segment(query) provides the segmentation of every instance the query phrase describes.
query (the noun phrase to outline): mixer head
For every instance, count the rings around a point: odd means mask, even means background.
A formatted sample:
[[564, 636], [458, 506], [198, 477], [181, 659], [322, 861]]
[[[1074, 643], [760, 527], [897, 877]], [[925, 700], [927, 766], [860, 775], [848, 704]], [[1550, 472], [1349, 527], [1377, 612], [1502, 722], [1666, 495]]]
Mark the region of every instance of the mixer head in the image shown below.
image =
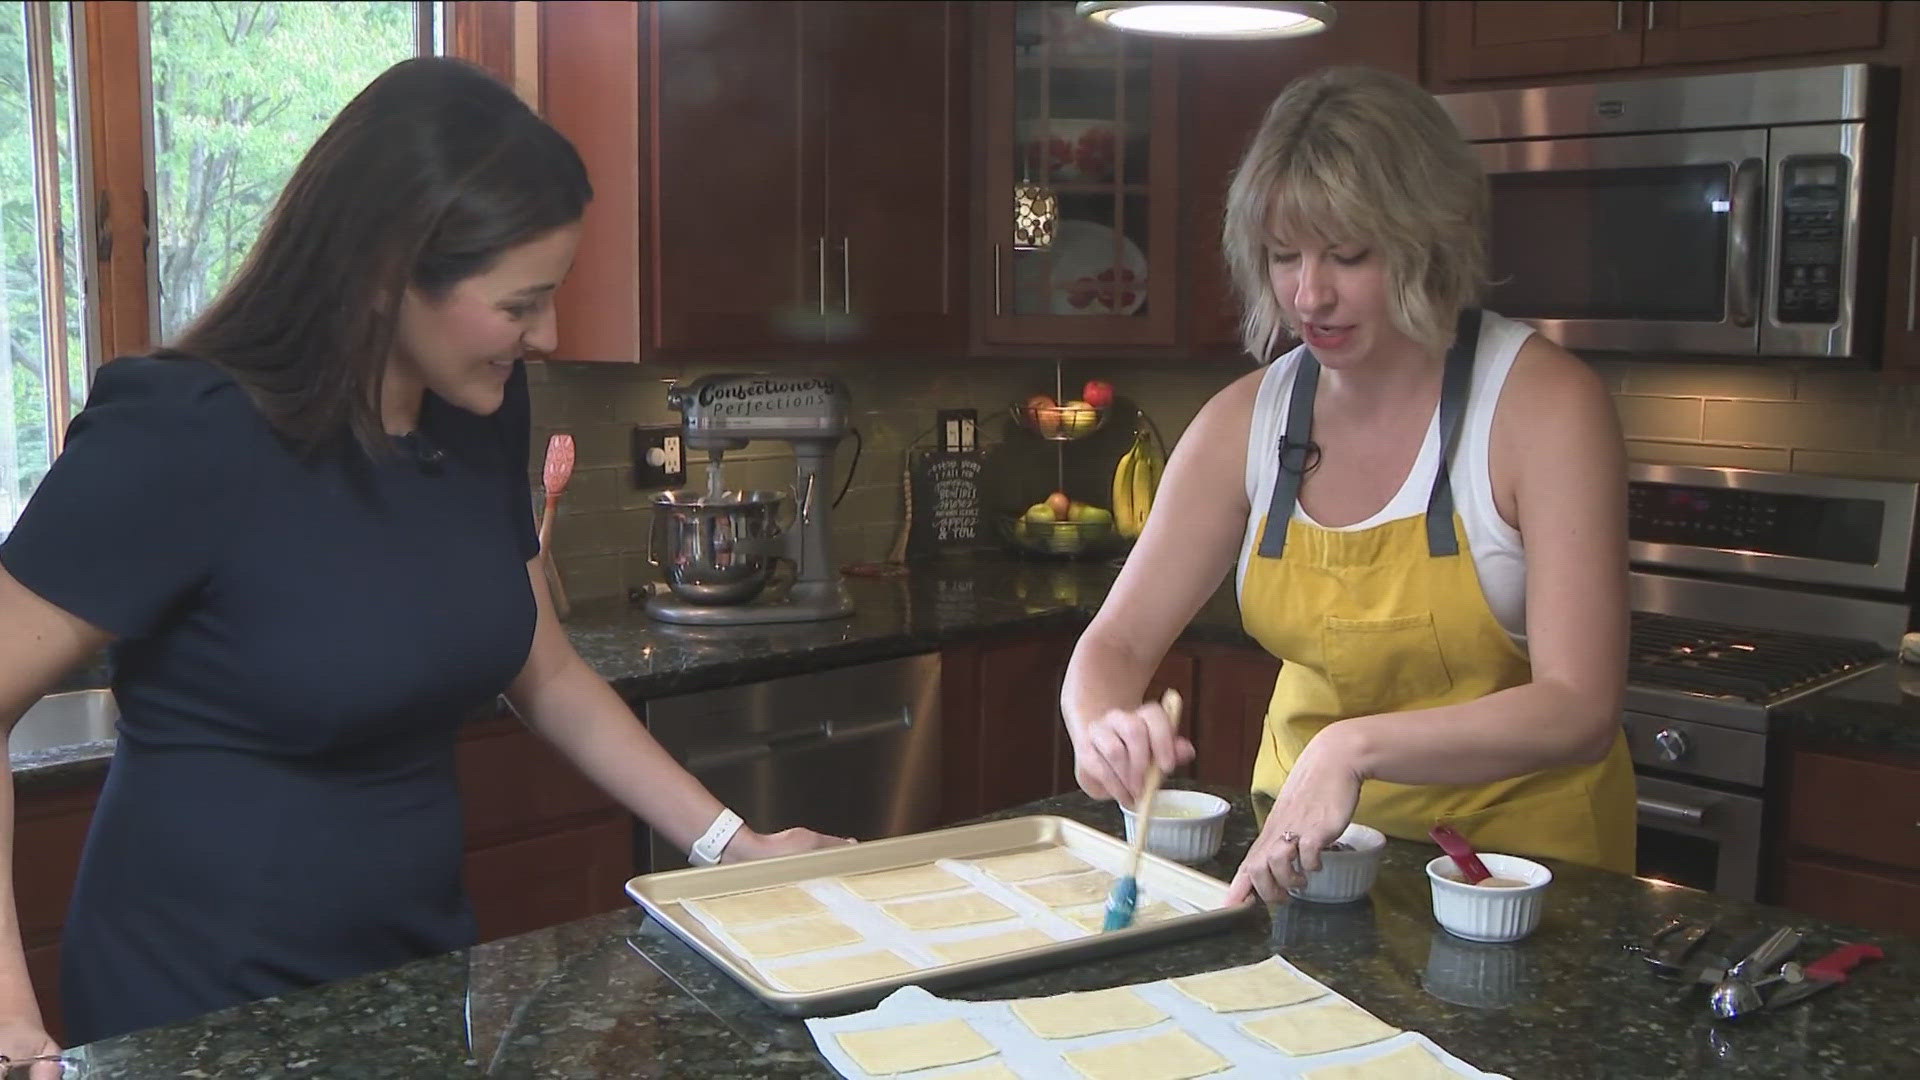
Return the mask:
[[830, 376], [782, 375], [705, 375], [684, 385], [676, 383], [668, 392], [668, 406], [683, 414], [686, 446], [693, 449], [714, 450], [738, 449], [753, 439], [774, 439], [796, 442], [837, 442], [848, 429], [850, 395], [843, 384]]

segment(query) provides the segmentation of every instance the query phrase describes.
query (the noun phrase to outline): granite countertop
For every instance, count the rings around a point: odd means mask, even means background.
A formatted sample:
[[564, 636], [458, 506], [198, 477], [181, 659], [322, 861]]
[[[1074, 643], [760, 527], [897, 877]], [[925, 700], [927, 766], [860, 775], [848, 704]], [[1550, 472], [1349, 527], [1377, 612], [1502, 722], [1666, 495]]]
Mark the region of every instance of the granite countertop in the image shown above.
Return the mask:
[[[675, 626], [650, 620], [639, 603], [610, 599], [578, 604], [564, 626], [580, 655], [631, 702], [936, 650], [954, 644], [1004, 637], [1009, 632], [1071, 632], [1083, 626], [1101, 604], [1118, 571], [1098, 560], [1042, 562], [986, 553], [914, 564], [908, 573], [893, 578], [849, 577], [848, 586], [857, 607], [850, 618], [809, 623], [712, 628]], [[1807, 697], [1781, 710], [1781, 725], [1801, 738], [1920, 752], [1920, 669], [1890, 665], [1832, 690]], [[13, 775], [25, 791], [96, 780], [112, 753], [112, 743], [91, 743], [12, 759]], [[1230, 578], [1204, 606], [1183, 634], [1182, 641], [1258, 648], [1242, 629]], [[95, 665], [87, 677], [101, 681], [104, 672]]]
[[[1118, 571], [1106, 562], [1036, 561], [984, 553], [915, 564], [908, 574], [890, 578], [848, 577], [856, 612], [849, 618], [807, 623], [712, 628], [674, 626], [649, 619], [640, 603], [610, 599], [577, 604], [564, 625], [579, 655], [631, 702], [931, 651], [953, 644], [1004, 637], [1008, 632], [1074, 631], [1083, 626], [1102, 602]], [[12, 758], [13, 778], [27, 791], [96, 780], [112, 754], [112, 742], [95, 742]], [[1222, 587], [1189, 625], [1185, 640], [1258, 647], [1243, 633], [1230, 583]], [[84, 685], [105, 685], [104, 668], [94, 664]]]
[[[1522, 1078], [1730, 1076], [1811, 1078], [1908, 1075], [1920, 1059], [1920, 942], [1841, 927], [1770, 908], [1597, 870], [1557, 864], [1543, 924], [1531, 938], [1513, 945], [1477, 945], [1450, 937], [1432, 921], [1423, 865], [1434, 848], [1393, 840], [1371, 896], [1348, 906], [1294, 903], [1212, 934], [1016, 978], [947, 991], [950, 997], [994, 999], [1092, 989], [1246, 964], [1276, 952], [1394, 1026], [1419, 1030], [1484, 1069]], [[76, 1049], [92, 1080], [155, 1077], [352, 1077], [374, 1080], [483, 1076], [561, 1078], [651, 1077], [762, 1080], [832, 1077], [801, 1022], [776, 1014], [635, 909], [626, 909], [399, 968]], [[1785, 923], [1808, 934], [1802, 956], [1819, 956], [1836, 941], [1878, 941], [1887, 959], [1861, 967], [1849, 983], [1786, 1010], [1730, 1025], [1710, 1020], [1701, 987], [1679, 996], [1625, 949], [1675, 913], [1712, 919], [1719, 937]], [[1118, 833], [1118, 812], [1075, 793], [998, 814], [1058, 813]], [[1225, 878], [1253, 837], [1252, 816], [1244, 796], [1217, 788], [1237, 801], [1221, 857], [1201, 869]]]
[[1836, 744], [1920, 754], [1920, 666], [1894, 661], [1831, 689], [1802, 698], [1780, 709], [1777, 730], [1783, 730], [1801, 742]]

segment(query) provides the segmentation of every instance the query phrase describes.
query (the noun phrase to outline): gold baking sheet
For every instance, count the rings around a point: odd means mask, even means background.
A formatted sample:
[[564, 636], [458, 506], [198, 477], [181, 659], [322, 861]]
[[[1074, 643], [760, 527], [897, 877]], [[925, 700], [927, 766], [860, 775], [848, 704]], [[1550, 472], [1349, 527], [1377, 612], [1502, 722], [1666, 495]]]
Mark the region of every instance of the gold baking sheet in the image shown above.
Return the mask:
[[1125, 870], [1128, 844], [1097, 829], [1058, 816], [1030, 816], [860, 843], [852, 846], [733, 865], [675, 870], [633, 877], [625, 891], [653, 917], [774, 1009], [795, 1016], [825, 1015], [870, 1006], [901, 985], [914, 984], [931, 989], [991, 980], [1213, 931], [1245, 918], [1256, 906], [1254, 901], [1226, 908], [1227, 884], [1191, 868], [1146, 853], [1138, 872], [1141, 888], [1155, 898], [1177, 900], [1197, 910], [1172, 918], [971, 961], [944, 964], [816, 992], [793, 992], [767, 982], [749, 959], [736, 954], [685, 907], [684, 902], [791, 883], [906, 867], [942, 859], [968, 860], [1058, 846], [1113, 874]]

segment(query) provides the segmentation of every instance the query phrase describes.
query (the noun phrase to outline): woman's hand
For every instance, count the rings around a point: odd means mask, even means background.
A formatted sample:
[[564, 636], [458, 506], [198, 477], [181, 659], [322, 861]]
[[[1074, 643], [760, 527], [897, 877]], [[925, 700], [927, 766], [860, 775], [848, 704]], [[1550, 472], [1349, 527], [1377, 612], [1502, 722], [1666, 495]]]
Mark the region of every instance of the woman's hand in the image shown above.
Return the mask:
[[1149, 764], [1156, 761], [1167, 774], [1195, 757], [1191, 741], [1179, 735], [1159, 702], [1147, 702], [1133, 710], [1113, 709], [1087, 723], [1068, 726], [1075, 757], [1075, 778], [1082, 790], [1096, 799], [1114, 798], [1127, 807], [1136, 807]]
[[1259, 835], [1234, 877], [1226, 900], [1229, 905], [1240, 903], [1256, 892], [1268, 905], [1287, 899], [1287, 888], [1304, 886], [1306, 874], [1320, 870], [1322, 850], [1337, 839], [1349, 823], [1356, 808], [1363, 776], [1353, 767], [1328, 728], [1308, 743], [1289, 774]]
[[[12, 1017], [0, 1021], [0, 1071], [5, 1071], [6, 1063], [24, 1063], [40, 1057], [52, 1058], [60, 1053], [60, 1046], [42, 1029], [42, 1023], [38, 1018]], [[7, 1072], [8, 1076], [20, 1075], [25, 1080], [59, 1080], [62, 1071], [59, 1063], [53, 1059], [35, 1063], [23, 1072]]]
[[728, 843], [722, 854], [721, 863], [734, 863], [851, 845], [855, 840], [819, 833], [809, 829], [796, 827], [771, 834], [763, 834], [743, 829]]

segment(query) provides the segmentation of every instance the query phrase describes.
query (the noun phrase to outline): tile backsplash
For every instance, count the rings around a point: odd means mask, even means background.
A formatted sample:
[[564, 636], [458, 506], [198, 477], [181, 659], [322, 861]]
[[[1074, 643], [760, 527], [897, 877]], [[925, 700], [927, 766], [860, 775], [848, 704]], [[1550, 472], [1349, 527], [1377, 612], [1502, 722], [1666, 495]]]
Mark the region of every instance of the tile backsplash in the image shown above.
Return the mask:
[[[632, 485], [630, 435], [633, 425], [675, 423], [680, 417], [664, 403], [668, 383], [724, 370], [757, 370], [765, 365], [704, 363], [593, 364], [549, 363], [529, 365], [533, 407], [533, 493], [537, 495], [541, 460], [549, 434], [568, 430], [576, 439], [577, 465], [554, 527], [553, 550], [569, 595], [576, 600], [626, 595], [627, 589], [659, 578], [646, 559], [652, 491], [636, 491]], [[860, 457], [844, 499], [833, 515], [837, 562], [883, 560], [897, 544], [904, 515], [902, 473], [907, 449], [934, 444], [937, 409], [973, 408], [979, 413], [981, 441], [987, 446], [1008, 435], [1008, 405], [1055, 388], [1055, 364], [1047, 360], [898, 358], [795, 363], [792, 370], [835, 374], [848, 385], [861, 438]], [[1171, 443], [1212, 394], [1248, 368], [1235, 362], [1215, 360], [1185, 364], [1075, 360], [1061, 366], [1061, 381], [1071, 398], [1088, 378], [1105, 378], [1145, 409]], [[725, 478], [729, 487], [778, 487], [792, 482], [792, 455], [785, 443], [764, 441], [725, 456]], [[845, 482], [854, 445], [848, 438], [836, 456], [837, 482]], [[703, 455], [689, 454], [689, 484], [703, 483]]]
[[[1837, 371], [1817, 363], [1714, 364], [1608, 360], [1595, 363], [1614, 394], [1631, 456], [1634, 460], [1920, 480], [1920, 387], [1889, 387], [1872, 371]], [[534, 493], [547, 436], [569, 430], [577, 441], [578, 463], [554, 530], [554, 551], [570, 596], [578, 600], [618, 596], [659, 576], [646, 561], [650, 493], [632, 488], [629, 440], [632, 425], [677, 422], [664, 402], [667, 383], [716, 371], [754, 367], [711, 363], [531, 364], [534, 417]], [[980, 414], [982, 440], [990, 444], [1008, 432], [1006, 405], [1054, 387], [1054, 363], [1034, 360], [901, 358], [795, 364], [795, 370], [833, 373], [848, 384], [863, 442], [860, 459], [834, 521], [838, 562], [884, 559], [897, 542], [903, 516], [901, 474], [906, 450], [933, 442], [936, 409], [973, 407]], [[1123, 396], [1139, 402], [1171, 444], [1212, 394], [1248, 368], [1232, 361], [1146, 362], [1073, 360], [1061, 365], [1068, 397], [1089, 377], [1108, 378]], [[756, 443], [727, 457], [727, 483], [733, 487], [771, 487], [791, 482], [793, 460], [784, 443]], [[835, 461], [844, 480], [853, 446], [849, 439]], [[689, 481], [699, 483], [703, 458], [690, 454]]]
[[1746, 468], [1847, 476], [1920, 480], [1920, 387], [1887, 385], [1874, 371], [1842, 370], [1815, 361], [1756, 364], [1705, 364], [1637, 360], [1595, 362], [1614, 395], [1631, 458], [1641, 461]]

